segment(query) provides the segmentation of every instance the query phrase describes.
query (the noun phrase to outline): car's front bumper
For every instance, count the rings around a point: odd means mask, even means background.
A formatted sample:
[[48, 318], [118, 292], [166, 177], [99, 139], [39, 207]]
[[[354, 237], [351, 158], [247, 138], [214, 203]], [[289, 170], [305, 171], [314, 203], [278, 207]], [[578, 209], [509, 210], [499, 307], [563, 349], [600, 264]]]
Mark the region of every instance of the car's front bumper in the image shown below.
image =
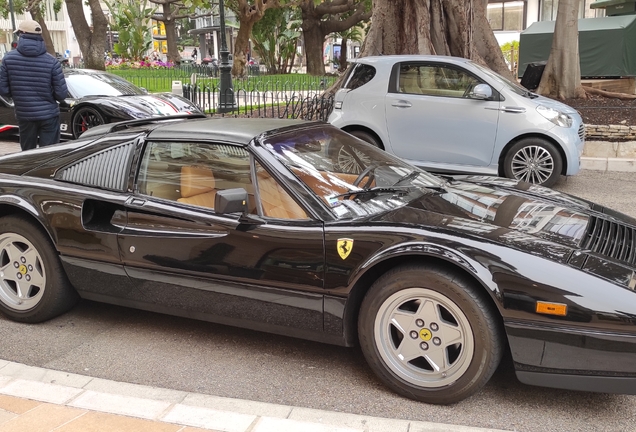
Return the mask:
[[636, 394], [636, 334], [609, 332], [583, 328], [538, 326], [531, 323], [508, 322], [505, 325], [518, 379], [527, 384], [557, 388], [611, 393]]

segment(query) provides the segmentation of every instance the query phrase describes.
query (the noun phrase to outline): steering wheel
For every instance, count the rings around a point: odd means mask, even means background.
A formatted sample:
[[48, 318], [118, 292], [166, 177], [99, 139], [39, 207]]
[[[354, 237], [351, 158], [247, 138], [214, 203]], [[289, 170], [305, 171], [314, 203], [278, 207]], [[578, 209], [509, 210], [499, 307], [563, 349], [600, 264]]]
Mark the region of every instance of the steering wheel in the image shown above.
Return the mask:
[[365, 189], [369, 187], [375, 179], [375, 175], [373, 172], [378, 165], [376, 164], [371, 164], [365, 168], [358, 176], [354, 181], [353, 185], [360, 188], [360, 184], [364, 178], [368, 175], [368, 178], [364, 185], [361, 186], [361, 188]]

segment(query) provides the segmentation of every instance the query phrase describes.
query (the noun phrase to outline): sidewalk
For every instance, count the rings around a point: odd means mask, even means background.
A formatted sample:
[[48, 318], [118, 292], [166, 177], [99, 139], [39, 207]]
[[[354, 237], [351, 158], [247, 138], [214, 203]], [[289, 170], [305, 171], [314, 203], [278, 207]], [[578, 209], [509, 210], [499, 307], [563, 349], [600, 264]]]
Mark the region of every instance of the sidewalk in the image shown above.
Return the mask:
[[248, 432], [493, 432], [497, 430], [373, 417], [220, 397], [118, 382], [46, 369], [0, 360], [0, 432], [190, 432], [207, 431]]

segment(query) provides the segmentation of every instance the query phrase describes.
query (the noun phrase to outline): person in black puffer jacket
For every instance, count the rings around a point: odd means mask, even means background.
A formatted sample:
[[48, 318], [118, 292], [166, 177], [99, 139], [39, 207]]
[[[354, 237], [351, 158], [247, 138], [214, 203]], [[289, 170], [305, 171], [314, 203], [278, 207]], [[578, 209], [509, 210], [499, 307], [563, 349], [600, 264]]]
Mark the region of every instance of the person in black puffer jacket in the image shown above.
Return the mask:
[[60, 62], [53, 56], [47, 52], [42, 36], [42, 28], [35, 20], [25, 20], [20, 23], [17, 31], [20, 36], [17, 49], [9, 52], [4, 57], [0, 66], [0, 94], [13, 98], [20, 135], [20, 143], [22, 150], [37, 148], [39, 136], [39, 147], [57, 143], [60, 139], [60, 112], [58, 101], [63, 104], [68, 92], [66, 83]]

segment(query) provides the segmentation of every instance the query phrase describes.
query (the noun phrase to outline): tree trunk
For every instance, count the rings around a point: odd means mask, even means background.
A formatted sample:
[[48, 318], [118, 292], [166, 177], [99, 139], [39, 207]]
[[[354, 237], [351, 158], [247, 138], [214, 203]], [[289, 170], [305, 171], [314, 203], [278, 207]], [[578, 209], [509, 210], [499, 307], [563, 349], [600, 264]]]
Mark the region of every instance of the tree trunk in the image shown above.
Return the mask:
[[249, 40], [254, 24], [257, 20], [254, 20], [250, 18], [245, 20], [240, 19], [240, 26], [235, 41], [233, 58], [232, 73], [232, 77], [244, 77], [246, 74], [246, 69], [247, 59], [246, 54], [249, 49]]
[[578, 20], [579, 4], [578, 0], [559, 0], [554, 33], [550, 55], [542, 76], [537, 92], [543, 95], [562, 100], [572, 98], [586, 98], [586, 94], [581, 84], [578, 35]]
[[323, 58], [324, 41], [325, 37], [320, 28], [318, 20], [310, 19], [305, 20], [303, 11], [303, 22], [302, 26], [305, 48], [307, 73], [311, 75], [316, 75], [318, 76], [325, 75], [325, 66]]
[[105, 70], [104, 53], [105, 53], [107, 29], [108, 25], [106, 18], [101, 8], [99, 0], [87, 0], [91, 11], [93, 22], [93, 30], [89, 27], [84, 13], [83, 4], [83, 0], [66, 0], [68, 14], [76, 36], [84, 61], [85, 68], [100, 70]]
[[176, 27], [174, 18], [172, 16], [172, 3], [164, 3], [162, 6], [166, 36], [167, 50], [167, 61], [174, 64], [180, 64], [181, 58], [178, 49], [176, 35]]
[[486, 19], [486, 5], [483, 1], [474, 2], [467, 0], [374, 0], [371, 27], [362, 46], [360, 56], [402, 54], [447, 55], [468, 58], [485, 65], [505, 76], [512, 78], [512, 74], [507, 67], [500, 48]]
[[42, 28], [42, 36], [44, 40], [46, 48], [48, 53], [55, 56], [55, 50], [52, 39], [44, 18], [42, 15], [40, 8], [41, 2], [40, 0], [33, 2], [29, 2], [28, 6], [28, 10], [31, 15], [33, 20], [38, 22]]
[[341, 43], [341, 48], [339, 62], [339, 66], [338, 70], [341, 72], [345, 71], [347, 67], [347, 51], [348, 39], [344, 37], [343, 36]]

